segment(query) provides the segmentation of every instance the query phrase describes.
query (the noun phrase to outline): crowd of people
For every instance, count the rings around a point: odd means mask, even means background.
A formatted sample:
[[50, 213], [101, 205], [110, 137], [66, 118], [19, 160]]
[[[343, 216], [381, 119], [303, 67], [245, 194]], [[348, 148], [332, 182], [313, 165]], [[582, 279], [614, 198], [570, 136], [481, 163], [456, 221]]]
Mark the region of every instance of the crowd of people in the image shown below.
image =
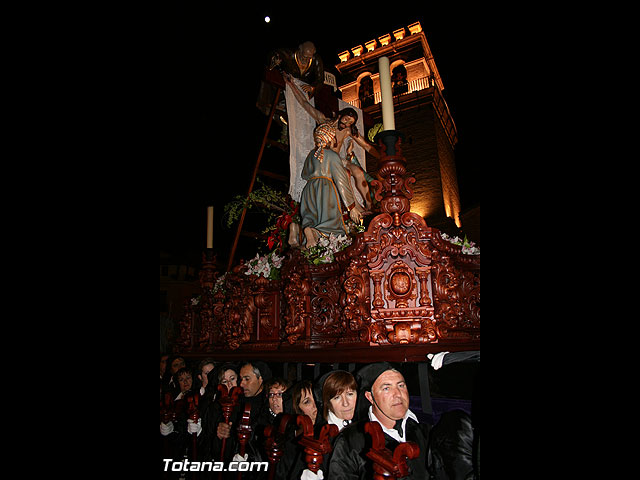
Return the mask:
[[[398, 366], [385, 362], [366, 364], [353, 372], [337, 369], [324, 373], [317, 378], [294, 381], [273, 374], [269, 364], [256, 360], [234, 363], [203, 359], [192, 369], [182, 356], [160, 355], [160, 461], [162, 478], [240, 478], [238, 472], [198, 469], [191, 471], [187, 466], [214, 462], [225, 467], [234, 462], [264, 462], [265, 468], [241, 472], [241, 478], [252, 479], [313, 480], [374, 479], [374, 463], [367, 455], [374, 442], [370, 423], [379, 425], [385, 448], [391, 453], [402, 443], [412, 442], [420, 449], [415, 458], [407, 458], [403, 479], [456, 479], [475, 480], [479, 478], [479, 447], [469, 415], [459, 409], [444, 413], [435, 425], [420, 422], [409, 406], [409, 390], [404, 377]], [[330, 447], [321, 457], [321, 462], [310, 463], [309, 451], [302, 445], [303, 423], [297, 416], [308, 416], [316, 439], [329, 432], [328, 440]]]

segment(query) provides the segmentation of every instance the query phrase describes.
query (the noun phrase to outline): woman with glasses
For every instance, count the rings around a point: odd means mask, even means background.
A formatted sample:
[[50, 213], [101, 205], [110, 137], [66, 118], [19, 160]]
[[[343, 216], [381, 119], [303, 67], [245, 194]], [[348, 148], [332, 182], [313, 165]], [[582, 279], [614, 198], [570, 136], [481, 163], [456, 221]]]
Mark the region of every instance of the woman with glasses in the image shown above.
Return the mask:
[[269, 407], [269, 419], [272, 424], [276, 416], [284, 411], [283, 400], [283, 393], [288, 389], [288, 383], [282, 378], [278, 377], [274, 377], [267, 383], [266, 388]]

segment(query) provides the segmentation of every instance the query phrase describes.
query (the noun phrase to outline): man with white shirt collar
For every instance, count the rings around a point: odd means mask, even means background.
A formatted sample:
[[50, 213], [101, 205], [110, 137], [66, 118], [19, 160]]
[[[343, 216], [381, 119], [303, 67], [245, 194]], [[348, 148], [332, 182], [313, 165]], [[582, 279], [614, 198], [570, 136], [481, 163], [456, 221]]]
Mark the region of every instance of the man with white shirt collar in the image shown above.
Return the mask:
[[383, 432], [400, 442], [405, 442], [406, 426], [406, 422], [410, 418], [416, 422], [419, 422], [414, 413], [409, 410], [409, 393], [403, 375], [398, 371], [394, 369], [389, 369], [380, 374], [371, 388], [371, 391], [365, 391], [364, 395], [371, 404], [369, 408], [369, 420], [376, 421], [382, 426]]
[[[427, 464], [427, 452], [429, 432], [429, 425], [419, 423], [414, 413], [409, 410], [409, 392], [402, 373], [387, 362], [377, 362], [366, 366], [359, 370], [356, 375], [360, 390], [360, 398], [364, 397], [369, 405], [368, 414], [362, 415], [360, 420], [343, 429], [334, 444], [334, 448], [327, 476], [332, 480], [349, 480], [373, 478], [372, 462], [365, 455], [371, 447], [371, 438], [364, 430], [364, 425], [371, 420], [381, 425], [385, 438], [385, 445], [392, 453], [399, 443], [410, 441], [415, 442], [421, 450], [418, 457], [407, 461], [410, 471], [409, 479], [428, 479]], [[361, 405], [366, 407], [366, 402]]]

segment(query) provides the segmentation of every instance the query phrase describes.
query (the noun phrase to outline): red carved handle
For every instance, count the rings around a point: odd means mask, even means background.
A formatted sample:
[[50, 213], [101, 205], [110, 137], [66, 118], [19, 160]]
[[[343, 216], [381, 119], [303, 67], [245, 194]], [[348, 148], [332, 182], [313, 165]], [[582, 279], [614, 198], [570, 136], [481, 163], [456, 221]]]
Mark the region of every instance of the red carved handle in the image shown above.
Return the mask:
[[303, 434], [298, 443], [305, 448], [305, 460], [309, 469], [316, 474], [322, 464], [323, 456], [331, 452], [332, 448], [329, 437], [333, 438], [339, 433], [338, 426], [331, 424], [324, 424], [320, 431], [316, 440], [313, 435], [313, 426], [309, 417], [305, 415], [299, 415], [297, 421], [298, 425], [302, 425], [303, 429]]
[[406, 477], [409, 473], [409, 468], [407, 464], [407, 459], [417, 458], [420, 452], [419, 446], [414, 442], [404, 442], [399, 444], [393, 452], [386, 448], [384, 434], [380, 425], [378, 422], [366, 422], [364, 431], [372, 437], [372, 447], [366, 454], [367, 458], [373, 461], [374, 480]]
[[266, 426], [264, 430], [266, 438], [265, 441], [265, 447], [270, 465], [269, 472], [269, 480], [272, 480], [275, 474], [275, 465], [284, 454], [284, 443], [285, 439], [284, 435], [287, 425], [293, 416], [289, 414], [283, 414], [280, 420], [277, 431], [273, 425]]

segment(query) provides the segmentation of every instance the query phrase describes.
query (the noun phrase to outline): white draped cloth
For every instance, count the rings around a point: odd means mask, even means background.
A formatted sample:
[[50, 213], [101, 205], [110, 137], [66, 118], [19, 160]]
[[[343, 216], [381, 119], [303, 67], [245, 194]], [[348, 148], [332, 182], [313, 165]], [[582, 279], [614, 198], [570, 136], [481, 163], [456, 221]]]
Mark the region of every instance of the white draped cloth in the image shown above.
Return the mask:
[[[306, 182], [301, 176], [305, 160], [310, 151], [315, 148], [313, 137], [313, 132], [316, 126], [315, 120], [299, 103], [288, 85], [285, 86], [285, 98], [288, 122], [290, 159], [290, 181], [289, 194], [294, 200], [299, 201]], [[353, 150], [361, 165], [366, 172], [366, 163], [365, 150], [351, 139], [347, 138], [343, 144], [339, 154], [344, 164], [346, 156], [346, 148], [351, 141], [354, 146]], [[364, 130], [361, 110], [338, 98], [339, 110], [349, 107], [354, 109], [358, 114], [358, 120], [356, 124], [360, 135], [364, 136]], [[352, 177], [352, 185], [355, 197], [362, 206], [363, 200], [356, 188]], [[294, 83], [299, 86], [306, 84], [297, 78], [293, 78]], [[308, 102], [315, 107], [314, 97]]]
[[[313, 133], [316, 123], [309, 113], [305, 111], [296, 98], [288, 85], [286, 85], [285, 92], [285, 99], [287, 112], [289, 136], [290, 164], [290, 182], [289, 193], [295, 201], [300, 201], [301, 193], [307, 181], [302, 179], [301, 175], [305, 160], [308, 154], [315, 146], [313, 138]], [[294, 83], [299, 86], [305, 83], [296, 78], [293, 78]], [[315, 106], [313, 97], [309, 102]]]

